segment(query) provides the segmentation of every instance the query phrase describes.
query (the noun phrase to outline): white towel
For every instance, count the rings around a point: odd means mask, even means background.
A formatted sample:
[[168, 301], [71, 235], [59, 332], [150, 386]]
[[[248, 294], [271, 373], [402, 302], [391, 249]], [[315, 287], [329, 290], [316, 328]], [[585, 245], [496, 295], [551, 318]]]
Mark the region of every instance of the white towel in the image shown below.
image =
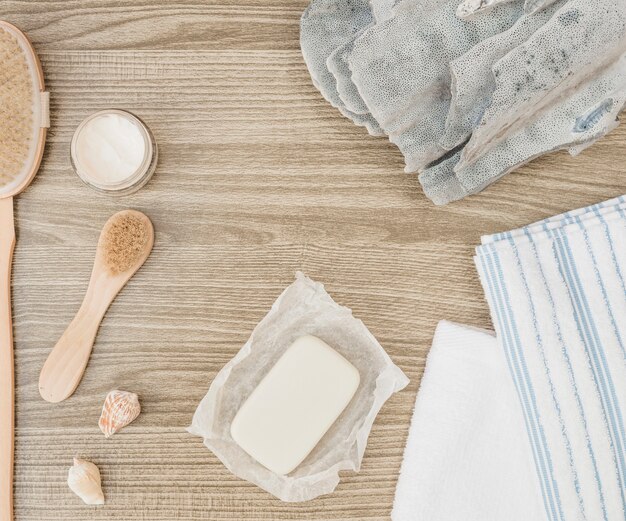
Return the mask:
[[498, 337], [521, 404], [546, 514], [548, 521], [624, 521], [626, 517], [626, 308], [626, 205], [623, 197], [561, 215], [522, 229], [483, 238], [483, 244], [477, 250], [476, 262], [485, 291]]
[[417, 398], [391, 516], [393, 521], [539, 521], [544, 517], [539, 485], [532, 461], [531, 449], [526, 436], [521, 408], [501, 350], [492, 333], [441, 321], [437, 329]]

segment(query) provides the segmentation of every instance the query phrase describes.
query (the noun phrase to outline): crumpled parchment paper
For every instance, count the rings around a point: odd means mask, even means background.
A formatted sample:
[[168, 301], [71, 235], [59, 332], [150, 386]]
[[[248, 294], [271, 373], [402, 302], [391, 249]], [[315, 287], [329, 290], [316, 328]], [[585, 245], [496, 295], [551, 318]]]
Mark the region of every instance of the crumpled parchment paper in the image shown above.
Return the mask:
[[[339, 470], [359, 470], [371, 428], [377, 414], [388, 398], [406, 386], [409, 381], [405, 374], [395, 365], [378, 342], [361, 321], [353, 317], [351, 310], [335, 303], [321, 284], [315, 282], [298, 272], [295, 280], [277, 299], [269, 312], [255, 328], [246, 344], [218, 373], [196, 411], [188, 431], [204, 438], [205, 444], [234, 475], [253, 483], [282, 500], [290, 502], [306, 501], [333, 491], [339, 483]], [[235, 443], [230, 434], [230, 425], [239, 408], [269, 370], [296, 338], [306, 334], [312, 334], [322, 339], [339, 352], [360, 371], [361, 382], [353, 399], [335, 423], [301, 465], [288, 476], [275, 474], [258, 463]]]

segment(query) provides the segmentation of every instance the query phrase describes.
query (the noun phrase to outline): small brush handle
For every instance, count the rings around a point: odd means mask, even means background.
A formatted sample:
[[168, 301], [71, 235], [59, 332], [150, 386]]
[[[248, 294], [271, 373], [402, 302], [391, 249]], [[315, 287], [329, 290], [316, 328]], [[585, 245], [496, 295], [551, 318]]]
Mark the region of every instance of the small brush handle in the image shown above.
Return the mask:
[[15, 234], [13, 216], [13, 203], [12, 198], [0, 199], [0, 521], [11, 521], [13, 517], [13, 481], [14, 459], [14, 381], [13, 340], [11, 310], [11, 268], [13, 251], [15, 243]]
[[95, 269], [90, 284], [80, 309], [51, 352], [44, 365], [40, 374], [39, 389], [41, 396], [46, 400], [54, 403], [62, 401], [72, 395], [80, 382], [89, 360], [100, 324], [108, 308], [123, 285]]

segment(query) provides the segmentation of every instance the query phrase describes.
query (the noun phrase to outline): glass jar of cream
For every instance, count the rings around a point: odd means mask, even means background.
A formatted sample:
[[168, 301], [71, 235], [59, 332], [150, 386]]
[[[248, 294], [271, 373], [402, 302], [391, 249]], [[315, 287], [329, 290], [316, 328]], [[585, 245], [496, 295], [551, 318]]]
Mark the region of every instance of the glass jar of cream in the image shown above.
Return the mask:
[[97, 112], [86, 118], [77, 128], [72, 139], [70, 151], [71, 161], [74, 170], [83, 181], [98, 192], [119, 195], [125, 195], [134, 192], [146, 184], [153, 174], [156, 167], [158, 153], [156, 143], [148, 127], [137, 117], [126, 111], [114, 109]]

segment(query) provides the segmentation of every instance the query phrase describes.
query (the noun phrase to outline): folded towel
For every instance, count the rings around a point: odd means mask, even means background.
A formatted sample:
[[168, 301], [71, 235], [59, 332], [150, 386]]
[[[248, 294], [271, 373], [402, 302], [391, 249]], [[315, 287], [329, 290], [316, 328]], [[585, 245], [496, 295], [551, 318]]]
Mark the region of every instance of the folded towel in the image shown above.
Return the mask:
[[523, 412], [526, 430], [531, 443], [533, 458], [548, 521], [624, 521], [626, 517], [626, 312], [626, 203], [623, 197], [542, 221], [522, 229], [483, 238], [483, 244], [477, 249], [476, 262], [489, 304], [499, 343], [502, 347]]
[[531, 447], [525, 435], [523, 414], [515, 393], [515, 388], [507, 371], [505, 357], [492, 333], [443, 321], [437, 329], [417, 398], [391, 517], [393, 521], [538, 521], [544, 518], [539, 482], [532, 462]]

